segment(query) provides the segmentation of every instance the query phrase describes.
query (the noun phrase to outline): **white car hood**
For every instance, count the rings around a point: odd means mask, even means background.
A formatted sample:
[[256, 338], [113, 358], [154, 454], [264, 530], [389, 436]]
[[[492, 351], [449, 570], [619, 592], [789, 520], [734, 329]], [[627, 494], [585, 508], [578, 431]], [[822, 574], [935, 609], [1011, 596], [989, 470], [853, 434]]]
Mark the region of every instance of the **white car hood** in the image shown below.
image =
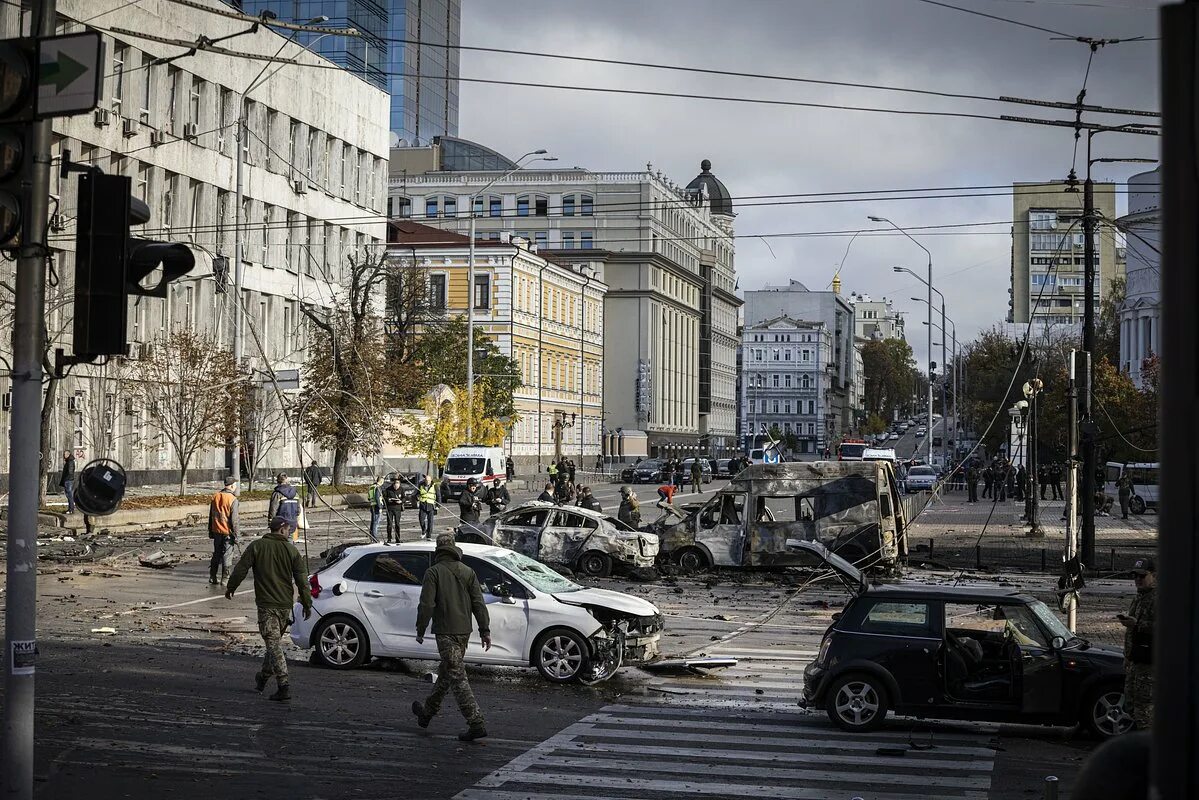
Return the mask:
[[552, 595], [558, 600], [566, 604], [578, 606], [588, 605], [601, 607], [637, 616], [648, 616], [658, 614], [658, 609], [651, 603], [643, 599], [624, 593], [610, 590], [593, 588], [585, 588], [577, 591], [556, 593]]

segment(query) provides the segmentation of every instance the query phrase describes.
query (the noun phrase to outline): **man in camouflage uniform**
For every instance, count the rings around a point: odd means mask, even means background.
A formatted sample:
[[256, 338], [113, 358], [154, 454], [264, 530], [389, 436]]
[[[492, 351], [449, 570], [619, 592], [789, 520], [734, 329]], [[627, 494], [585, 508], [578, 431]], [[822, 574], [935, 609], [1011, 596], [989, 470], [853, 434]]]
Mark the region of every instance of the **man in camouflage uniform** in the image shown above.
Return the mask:
[[1138, 729], [1151, 730], [1153, 715], [1153, 667], [1152, 662], [1156, 591], [1156, 573], [1154, 559], [1142, 558], [1134, 562], [1133, 573], [1138, 595], [1133, 600], [1128, 615], [1118, 615], [1118, 619], [1126, 628], [1124, 648], [1126, 678], [1124, 696], [1125, 711], [1131, 715]]
[[455, 545], [452, 534], [442, 534], [437, 537], [432, 566], [425, 572], [416, 621], [417, 644], [423, 643], [425, 631], [431, 621], [440, 658], [438, 676], [432, 692], [425, 702], [413, 701], [412, 708], [419, 726], [425, 729], [437, 713], [447, 692], [452, 690], [461, 712], [469, 728], [458, 736], [462, 742], [487, 737], [483, 715], [476, 702], [469, 684], [464, 664], [465, 653], [473, 627], [472, 616], [477, 623], [482, 644], [485, 651], [491, 648], [489, 617], [478, 578], [473, 569], [462, 562], [462, 551]]
[[311, 617], [312, 598], [306, 581], [304, 561], [290, 540], [291, 524], [287, 517], [277, 516], [269, 522], [269, 533], [250, 543], [235, 567], [227, 586], [225, 597], [231, 599], [249, 570], [253, 569], [259, 631], [267, 648], [262, 668], [256, 676], [256, 689], [262, 693], [272, 675], [277, 679], [277, 690], [269, 699], [277, 701], [290, 701], [289, 681], [286, 662], [280, 641], [292, 621], [291, 615], [294, 601], [293, 588], [297, 591], [305, 620]]

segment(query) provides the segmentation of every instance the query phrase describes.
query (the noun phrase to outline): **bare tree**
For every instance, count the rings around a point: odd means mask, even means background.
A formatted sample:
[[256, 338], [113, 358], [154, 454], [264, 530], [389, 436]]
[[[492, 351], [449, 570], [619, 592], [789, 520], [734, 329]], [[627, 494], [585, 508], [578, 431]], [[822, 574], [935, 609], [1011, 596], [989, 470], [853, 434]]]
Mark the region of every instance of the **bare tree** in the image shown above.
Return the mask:
[[214, 337], [182, 329], [154, 339], [147, 355], [131, 364], [132, 394], [146, 411], [149, 426], [162, 433], [171, 446], [179, 476], [179, 493], [185, 495], [188, 469], [196, 453], [208, 447], [223, 447], [236, 424], [236, 413], [246, 389], [248, 377], [239, 373], [234, 359], [227, 349], [218, 346]]
[[118, 441], [137, 436], [136, 426], [132, 425], [122, 432], [118, 421], [130, 400], [130, 372], [128, 363], [125, 359], [117, 357], [88, 370], [88, 389], [81, 393], [78, 407], [83, 419], [84, 442], [89, 451], [89, 458], [114, 458]]
[[251, 386], [243, 393], [240, 418], [241, 422], [241, 438], [245, 455], [245, 474], [249, 489], [253, 490], [255, 479], [266, 462], [267, 456], [285, 441], [290, 421], [286, 410], [281, 404], [278, 393], [268, 385], [256, 384]]
[[389, 409], [393, 406], [394, 386], [384, 345], [384, 327], [377, 307], [391, 267], [384, 252], [365, 250], [348, 258], [345, 282], [335, 293], [332, 306], [328, 308], [301, 307], [310, 324], [310, 349], [304, 369], [305, 387], [301, 400], [304, 427], [317, 445], [334, 451], [333, 479], [335, 484], [344, 484], [347, 465], [351, 454], [371, 455], [377, 452], [390, 425]]

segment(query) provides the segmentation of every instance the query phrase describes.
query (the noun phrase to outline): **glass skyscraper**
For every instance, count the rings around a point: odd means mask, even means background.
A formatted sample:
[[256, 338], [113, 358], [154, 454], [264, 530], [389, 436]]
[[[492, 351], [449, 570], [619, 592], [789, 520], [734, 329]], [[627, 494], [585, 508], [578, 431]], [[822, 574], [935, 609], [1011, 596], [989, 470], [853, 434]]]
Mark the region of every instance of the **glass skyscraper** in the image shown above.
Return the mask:
[[398, 140], [409, 145], [427, 145], [436, 136], [458, 136], [458, 91], [461, 0], [233, 0], [233, 4], [251, 15], [270, 9], [282, 20], [302, 22], [320, 15], [328, 16], [327, 27], [353, 27], [363, 35], [357, 38], [301, 33], [296, 41], [312, 45], [312, 49], [391, 95], [389, 128]]

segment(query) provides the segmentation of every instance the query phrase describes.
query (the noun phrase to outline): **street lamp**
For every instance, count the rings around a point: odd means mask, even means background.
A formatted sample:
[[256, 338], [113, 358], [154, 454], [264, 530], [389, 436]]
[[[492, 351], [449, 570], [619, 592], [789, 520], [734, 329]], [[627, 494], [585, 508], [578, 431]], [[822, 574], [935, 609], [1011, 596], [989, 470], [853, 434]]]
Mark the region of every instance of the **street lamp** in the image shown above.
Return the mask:
[[473, 437], [473, 412], [474, 356], [473, 352], [474, 312], [474, 276], [476, 241], [476, 226], [475, 203], [476, 199], [497, 183], [526, 166], [523, 162], [532, 156], [539, 156], [528, 162], [545, 161], [556, 161], [557, 157], [545, 157], [546, 149], [539, 149], [522, 155], [512, 168], [491, 180], [469, 198], [469, 209], [470, 217], [468, 255], [468, 277], [466, 290], [467, 310], [467, 406], [469, 410], [467, 417], [467, 435], [468, 443]]
[[870, 220], [878, 222], [886, 222], [901, 232], [919, 246], [928, 256], [928, 277], [926, 281], [911, 270], [905, 267], [893, 267], [894, 272], [907, 272], [923, 282], [928, 287], [928, 295], [927, 299], [929, 328], [927, 337], [928, 371], [930, 377], [928, 395], [927, 426], [928, 434], [926, 438], [927, 455], [930, 463], [932, 455], [933, 405], [931, 381], [932, 363], [932, 293], [933, 289], [932, 280], [932, 258], [931, 253], [912, 237], [888, 219], [871, 216]]
[[[953, 369], [953, 384], [952, 388], [954, 399], [952, 418], [953, 418], [953, 431], [956, 438], [958, 423], [958, 407], [957, 403], [958, 383], [958, 371], [960, 364], [956, 334], [956, 323], [945, 315], [945, 305], [944, 296], [934, 287], [933, 291], [942, 297], [942, 324], [934, 327], [942, 332], [943, 370]], [[947, 333], [951, 334], [952, 347], [950, 351], [954, 357], [953, 366], [949, 364], [945, 348]], [[949, 411], [945, 406], [943, 393], [943, 409], [946, 421], [945, 429], [946, 434], [944, 447], [948, 447], [949, 435], [948, 423]], [[925, 302], [923, 298], [912, 297], [910, 299], [916, 302]], [[949, 331], [947, 332], [945, 326], [947, 321], [949, 325]], [[926, 321], [921, 325], [929, 325]]]

